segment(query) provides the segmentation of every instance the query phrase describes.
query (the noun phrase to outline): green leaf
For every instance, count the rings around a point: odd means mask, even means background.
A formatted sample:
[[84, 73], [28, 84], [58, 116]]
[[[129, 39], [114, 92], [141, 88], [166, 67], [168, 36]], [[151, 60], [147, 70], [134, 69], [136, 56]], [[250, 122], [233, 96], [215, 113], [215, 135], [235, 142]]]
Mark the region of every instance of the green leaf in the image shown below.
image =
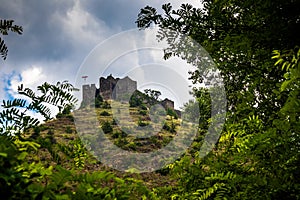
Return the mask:
[[0, 152], [0, 156], [5, 157], [9, 156], [8, 155], [7, 153]]
[[284, 61], [281, 57], [274, 65], [275, 66], [276, 66]]

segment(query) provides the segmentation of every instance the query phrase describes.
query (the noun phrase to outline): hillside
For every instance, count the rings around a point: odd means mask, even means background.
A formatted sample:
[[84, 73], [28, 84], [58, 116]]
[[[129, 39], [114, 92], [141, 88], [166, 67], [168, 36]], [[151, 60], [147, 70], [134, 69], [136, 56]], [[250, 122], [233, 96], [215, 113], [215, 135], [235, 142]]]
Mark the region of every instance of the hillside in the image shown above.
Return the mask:
[[[130, 173], [135, 171], [134, 169], [123, 172], [115, 170], [104, 165], [92, 155], [91, 147], [83, 145], [87, 136], [89, 140], [98, 139], [92, 128], [90, 133], [80, 137], [77, 133], [76, 128], [78, 125], [78, 121], [83, 120], [89, 121], [89, 112], [94, 109], [88, 108], [83, 108], [68, 114], [58, 114], [57, 118], [34, 128], [25, 135], [33, 140], [42, 146], [37, 151], [33, 151], [29, 158], [29, 162], [37, 162], [42, 161], [46, 167], [52, 167], [61, 166], [77, 174], [91, 174], [95, 172], [110, 172], [121, 179], [134, 178], [134, 180], [140, 180], [143, 185], [150, 190], [154, 188], [176, 185], [176, 181], [168, 175], [168, 169], [166, 168], [153, 172], [145, 173]], [[104, 108], [96, 108], [95, 110], [100, 126], [97, 128], [101, 128], [109, 140], [122, 149], [128, 151], [145, 153], [159, 149], [169, 143], [176, 134], [176, 130], [180, 128], [180, 119], [162, 112], [162, 116], [165, 120], [159, 123], [162, 127], [154, 130], [159, 130], [157, 134], [145, 133], [142, 128], [147, 126], [151, 123], [150, 110], [145, 106], [129, 107], [129, 111], [131, 120], [122, 120], [124, 127], [124, 122], [126, 122], [125, 126], [128, 127], [125, 131], [120, 129], [118, 123], [113, 116], [112, 109], [107, 106], [113, 102], [109, 101]], [[141, 130], [137, 133], [140, 137], [138, 138], [130, 134], [130, 127], [134, 126], [141, 127]], [[118, 109], [127, 109], [126, 104], [118, 103]], [[146, 135], [141, 137], [142, 134], [152, 134], [151, 138]], [[77, 124], [74, 121], [75, 114]]]

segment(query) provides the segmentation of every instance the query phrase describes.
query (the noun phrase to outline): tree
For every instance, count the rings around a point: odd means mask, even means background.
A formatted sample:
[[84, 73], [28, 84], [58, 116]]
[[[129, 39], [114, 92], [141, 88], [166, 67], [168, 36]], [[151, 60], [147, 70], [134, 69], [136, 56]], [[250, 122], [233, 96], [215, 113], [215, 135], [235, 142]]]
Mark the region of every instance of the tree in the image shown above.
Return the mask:
[[[172, 198], [187, 199], [300, 199], [298, 192], [300, 187], [299, 176], [299, 85], [299, 55], [298, 47], [293, 48], [300, 44], [299, 34], [300, 30], [300, 13], [296, 10], [300, 7], [300, 2], [291, 0], [285, 1], [277, 0], [255, 1], [221, 0], [215, 1], [203, 0], [204, 9], [197, 9], [188, 4], [184, 4], [177, 10], [173, 10], [170, 3], [162, 6], [164, 14], [158, 14], [155, 8], [147, 6], [141, 10], [137, 20], [138, 28], [149, 28], [153, 22], [161, 28], [157, 39], [167, 41], [169, 45], [165, 50], [165, 58], [172, 56], [178, 56], [197, 66], [198, 58], [191, 55], [189, 43], [184, 44], [176, 32], [189, 37], [196, 41], [204, 47], [212, 57], [220, 71], [225, 84], [228, 101], [228, 113], [225, 127], [218, 142], [210, 153], [203, 159], [199, 158], [197, 151], [194, 155], [187, 154], [174, 164], [170, 165], [171, 171], [175, 179], [179, 179], [179, 187], [173, 193]], [[202, 75], [205, 70], [199, 66], [198, 70], [192, 72], [191, 79], [195, 82], [201, 82], [205, 81]], [[274, 50], [273, 58], [277, 60], [274, 67], [274, 61], [270, 59]], [[199, 99], [206, 100], [205, 95]], [[186, 108], [192, 107], [193, 103]]]
[[[266, 120], [272, 117], [272, 113], [278, 111], [284, 102], [284, 98], [278, 99], [273, 92], [278, 82], [282, 81], [283, 72], [279, 68], [274, 68], [269, 58], [273, 49], [287, 49], [292, 48], [300, 42], [298, 35], [300, 28], [300, 15], [297, 9], [300, 5], [299, 1], [284, 1], [278, 0], [256, 1], [254, 4], [251, 0], [243, 1], [234, 0], [232, 1], [223, 0], [217, 1], [203, 0], [204, 9], [197, 9], [188, 4], [183, 4], [179, 10], [172, 10], [171, 4], [164, 4], [162, 7], [164, 14], [157, 14], [156, 9], [148, 6], [142, 9], [136, 22], [139, 28], [147, 28], [153, 23], [159, 25], [162, 31], [158, 35], [158, 39], [166, 39], [169, 43], [169, 48], [165, 49], [165, 58], [174, 55], [179, 56], [191, 63], [195, 62], [196, 57], [191, 57], [187, 43], [185, 48], [180, 42], [175, 42], [174, 33], [169, 34], [165, 29], [177, 31], [190, 37], [204, 47], [213, 58], [219, 69], [225, 82], [228, 101], [228, 108], [238, 116], [245, 116], [250, 113], [258, 115]], [[194, 72], [191, 77], [195, 81], [203, 82], [203, 71], [199, 70]]]
[[[0, 22], [0, 31], [1, 35], [8, 35], [9, 30], [10, 31], [20, 34], [22, 34], [23, 30], [23, 28], [22, 27], [17, 25], [13, 25], [14, 20], [9, 20], [1, 19]], [[6, 57], [7, 59], [8, 49], [1, 36], [0, 38], [0, 54], [5, 61]]]
[[147, 96], [155, 100], [156, 102], [161, 94], [161, 92], [156, 90], [149, 89], [145, 89], [144, 91], [146, 95], [149, 95]]

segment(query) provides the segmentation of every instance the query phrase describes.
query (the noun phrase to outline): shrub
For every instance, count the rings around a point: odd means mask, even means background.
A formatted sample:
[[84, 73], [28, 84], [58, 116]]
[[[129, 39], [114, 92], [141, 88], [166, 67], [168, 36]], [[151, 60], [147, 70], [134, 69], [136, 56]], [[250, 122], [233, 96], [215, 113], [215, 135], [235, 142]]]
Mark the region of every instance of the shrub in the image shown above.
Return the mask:
[[137, 145], [135, 144], [137, 143], [131, 142], [126, 145], [129, 149], [136, 150]]
[[143, 127], [148, 125], [150, 123], [142, 121], [140, 117], [138, 121], [138, 126], [139, 126]]
[[40, 130], [43, 131], [50, 129], [49, 128], [47, 125], [43, 124], [41, 125], [40, 126]]
[[73, 106], [69, 104], [63, 109], [62, 113], [63, 115], [67, 115], [70, 114], [73, 107]]
[[139, 106], [141, 110], [147, 110], [148, 109], [146, 105], [144, 104], [142, 104]]
[[178, 119], [178, 115], [177, 114], [173, 109], [167, 108], [167, 115], [174, 117], [174, 119]]
[[106, 109], [110, 109], [111, 107], [111, 105], [106, 101], [104, 101], [101, 106], [102, 108]]
[[140, 109], [139, 114], [144, 116], [147, 115], [147, 111], [145, 110], [141, 110]]
[[125, 138], [120, 138], [122, 137], [118, 138], [116, 142], [115, 143], [117, 146], [122, 147], [128, 144], [128, 140]]
[[113, 117], [112, 124], [113, 125], [117, 125], [118, 124], [118, 120], [114, 118]]
[[142, 105], [143, 100], [142, 95], [138, 92], [134, 92], [136, 93], [132, 93], [134, 94], [131, 96], [129, 101], [130, 107], [136, 107]]
[[37, 136], [40, 134], [41, 130], [40, 126], [36, 126], [35, 128], [34, 126], [33, 132], [34, 130], [34, 135], [38, 135]]
[[109, 114], [107, 111], [103, 111], [99, 114], [102, 116], [110, 116], [110, 112]]
[[53, 129], [49, 129], [47, 135], [54, 135], [54, 130]]
[[113, 129], [111, 125], [108, 121], [105, 121], [102, 125], [102, 129], [105, 134], [110, 133], [114, 130]]
[[112, 135], [112, 138], [117, 139], [115, 138], [119, 138], [120, 134], [120, 132], [116, 131], [114, 131]]
[[72, 114], [68, 114], [67, 116], [66, 114], [66, 119], [67, 117], [70, 121], [74, 122], [74, 116]]
[[97, 95], [95, 98], [95, 108], [100, 108], [103, 101], [103, 99], [101, 95]]
[[127, 136], [128, 134], [123, 131], [114, 131], [112, 135], [112, 138], [116, 139], [117, 138], [123, 138]]
[[71, 127], [72, 126], [67, 126], [65, 132], [68, 133], [72, 133], [73, 131]]
[[57, 119], [59, 119], [63, 117], [64, 116], [60, 111], [56, 116]]
[[170, 125], [166, 122], [164, 123], [163, 128], [163, 129], [172, 133], [175, 133], [176, 131], [176, 126], [173, 122], [173, 120], [172, 120]]

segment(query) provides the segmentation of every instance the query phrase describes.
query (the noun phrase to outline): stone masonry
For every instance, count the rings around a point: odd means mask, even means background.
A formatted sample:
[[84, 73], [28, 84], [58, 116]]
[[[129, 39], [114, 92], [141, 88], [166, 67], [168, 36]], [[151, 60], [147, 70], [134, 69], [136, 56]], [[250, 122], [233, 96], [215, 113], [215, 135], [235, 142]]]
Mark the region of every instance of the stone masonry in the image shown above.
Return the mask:
[[[137, 82], [132, 80], [127, 76], [121, 79], [119, 78], [115, 78], [111, 75], [110, 74], [107, 78], [101, 77], [100, 76], [99, 83], [100, 87], [98, 90], [95, 85], [96, 84], [87, 85], [83, 85], [82, 88], [82, 98], [83, 96], [82, 102], [87, 105], [93, 103], [92, 101], [94, 101], [96, 96], [100, 94], [104, 100], [114, 99], [115, 100], [129, 99], [132, 94], [137, 90]], [[161, 104], [165, 109], [170, 108], [170, 109], [174, 109], [174, 103], [172, 100], [165, 98], [161, 103]], [[180, 114], [180, 110], [176, 113]]]
[[89, 85], [83, 85], [82, 88], [82, 94], [83, 100], [82, 98], [83, 103], [87, 105], [87, 104], [91, 104], [93, 100], [94, 100], [96, 95], [97, 89], [95, 85], [96, 84], [93, 84]]
[[118, 78], [115, 78], [111, 75], [109, 75], [106, 79], [103, 77], [101, 77], [99, 81], [100, 89], [100, 94], [103, 98], [104, 100], [113, 99], [119, 99], [123, 96], [125, 95], [129, 95], [129, 98], [133, 93], [133, 92], [137, 90], [137, 83], [138, 82], [134, 81], [127, 76], [122, 79]]
[[122, 79], [118, 78], [114, 78], [111, 74], [107, 78], [101, 77], [100, 76], [99, 83], [100, 87], [98, 90], [95, 85], [96, 84], [87, 85], [83, 85], [82, 88], [82, 94], [83, 100], [82, 98], [83, 103], [91, 103], [91, 102], [97, 94], [100, 94], [104, 100], [113, 99], [118, 99], [125, 95], [129, 96], [130, 97], [133, 92], [137, 90], [137, 82], [132, 80], [127, 76]]

